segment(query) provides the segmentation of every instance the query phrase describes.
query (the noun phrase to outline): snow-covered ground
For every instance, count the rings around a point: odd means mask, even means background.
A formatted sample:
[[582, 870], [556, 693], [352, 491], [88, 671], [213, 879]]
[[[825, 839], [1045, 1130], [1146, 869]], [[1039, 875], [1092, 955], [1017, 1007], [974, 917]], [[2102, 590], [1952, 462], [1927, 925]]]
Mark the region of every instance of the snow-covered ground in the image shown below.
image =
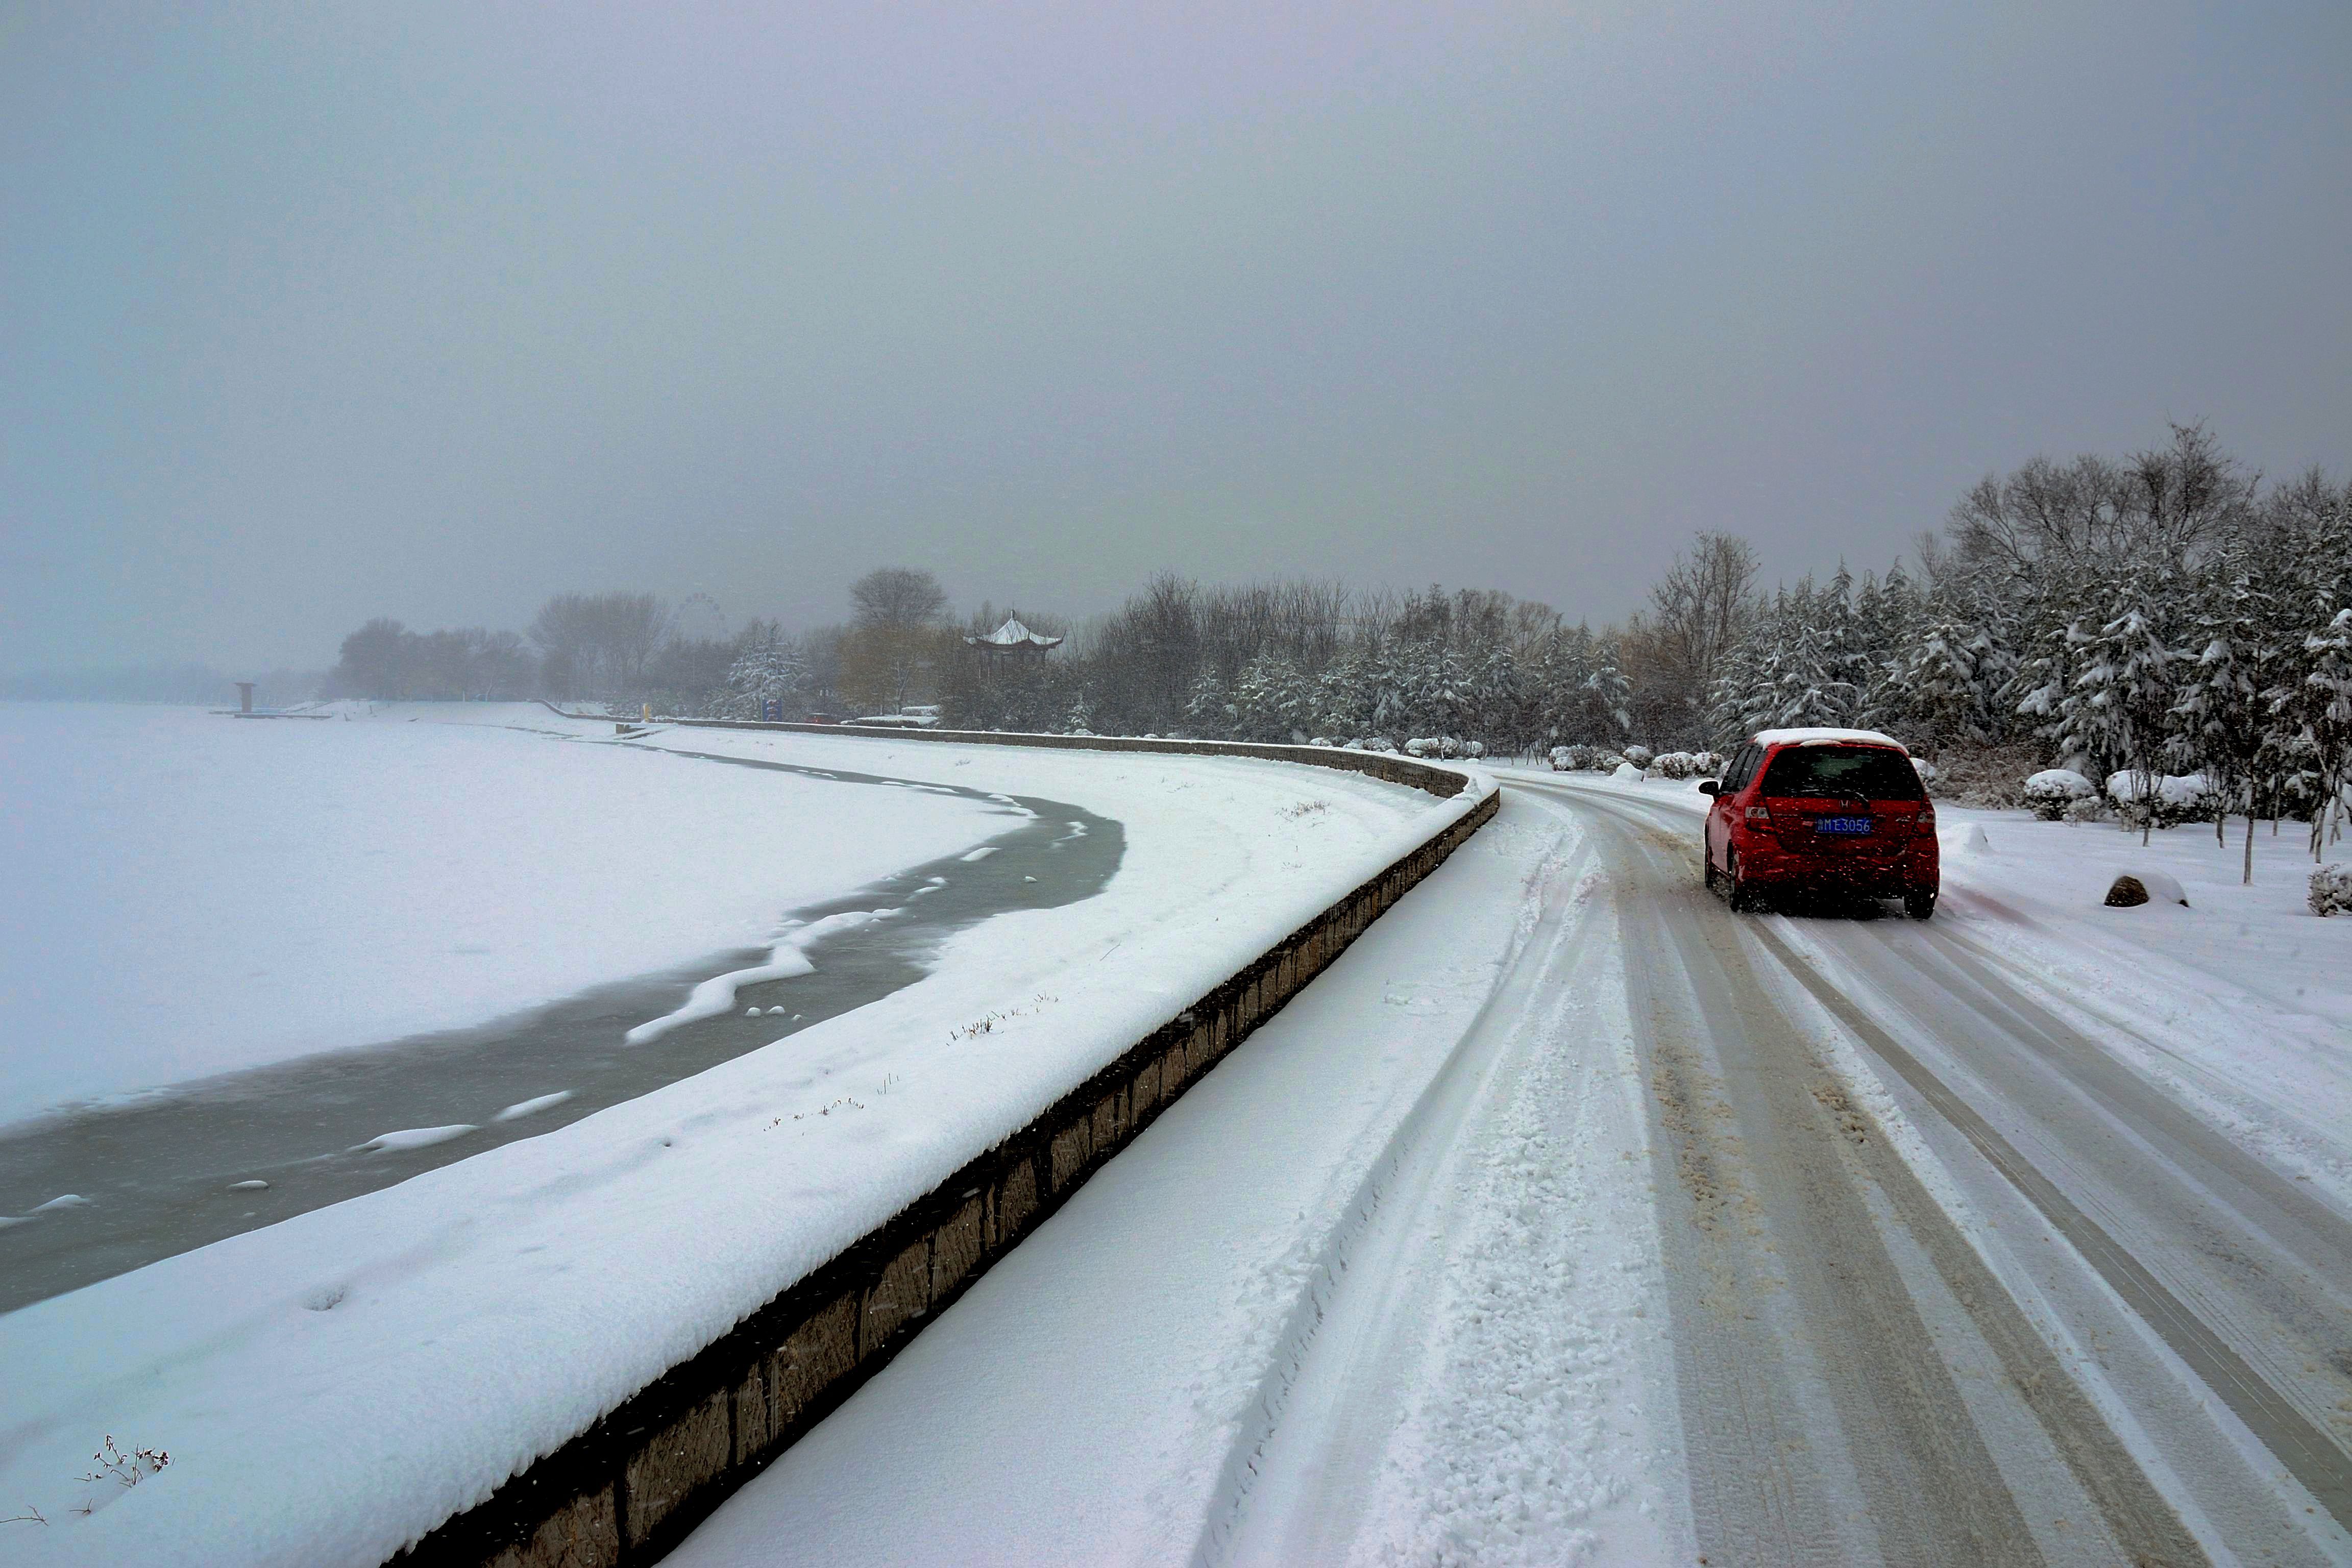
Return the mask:
[[335, 721], [236, 721], [194, 708], [12, 703], [0, 717], [0, 857], [9, 868], [9, 896], [0, 902], [0, 1037], [8, 1041], [0, 1121], [293, 1057], [477, 1023], [605, 982], [773, 939], [782, 912], [991, 837], [1005, 825], [980, 801], [687, 763], [612, 742], [611, 723], [570, 722], [527, 704], [342, 705]]
[[724, 1508], [670, 1559], [689, 1568], [748, 1568], [779, 1559], [848, 1563], [1666, 1563], [1681, 1558], [1673, 1402], [1642, 1119], [1607, 889], [1570, 821], [1507, 794], [1502, 813], [967, 1294], [872, 1384]]
[[[41, 1510], [49, 1526], [11, 1526], [6, 1547], [23, 1562], [372, 1563], [465, 1506], [919, 1195], [1313, 913], [1472, 806], [1352, 775], [1255, 762], [677, 730], [656, 744], [1070, 800], [1124, 825], [1128, 852], [1106, 892], [1082, 904], [1003, 915], [956, 935], [928, 978], [873, 1005], [637, 1100], [375, 1193], [0, 1317], [0, 1501]], [[171, 1450], [169, 1469], [131, 1489], [81, 1483], [90, 1449], [108, 1434]], [[633, 753], [612, 761], [763, 784], [773, 775]], [[891, 819], [869, 816], [859, 833], [882, 837]], [[887, 792], [912, 806], [928, 790]]]

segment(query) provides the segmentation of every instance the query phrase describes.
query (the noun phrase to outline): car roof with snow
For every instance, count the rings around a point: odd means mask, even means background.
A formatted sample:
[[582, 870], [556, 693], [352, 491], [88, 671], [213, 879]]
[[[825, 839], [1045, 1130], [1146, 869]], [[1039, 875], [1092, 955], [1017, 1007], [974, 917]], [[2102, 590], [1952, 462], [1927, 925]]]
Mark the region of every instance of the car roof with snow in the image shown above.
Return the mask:
[[1829, 727], [1799, 727], [1759, 731], [1750, 737], [1751, 743], [1762, 746], [1790, 744], [1807, 745], [1842, 743], [1882, 745], [1908, 752], [1902, 743], [1881, 731]]

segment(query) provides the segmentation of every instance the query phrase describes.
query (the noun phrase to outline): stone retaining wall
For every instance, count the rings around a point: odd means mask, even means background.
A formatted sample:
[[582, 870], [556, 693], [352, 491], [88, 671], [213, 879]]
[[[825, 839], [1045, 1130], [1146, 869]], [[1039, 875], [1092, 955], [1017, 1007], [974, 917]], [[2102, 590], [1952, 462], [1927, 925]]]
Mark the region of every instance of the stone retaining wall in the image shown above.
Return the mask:
[[[394, 1562], [507, 1568], [628, 1568], [657, 1560], [724, 1500], [843, 1402], [1006, 1251], [1056, 1210], [1078, 1186], [1493, 816], [1500, 799], [1492, 792], [1460, 817], [1256, 959], [939, 1187], [506, 1484], [487, 1501], [448, 1521]], [[723, 727], [1098, 749], [1255, 756], [1351, 769], [1453, 798], [1468, 786], [1465, 775], [1400, 756], [1317, 748], [733, 722]]]

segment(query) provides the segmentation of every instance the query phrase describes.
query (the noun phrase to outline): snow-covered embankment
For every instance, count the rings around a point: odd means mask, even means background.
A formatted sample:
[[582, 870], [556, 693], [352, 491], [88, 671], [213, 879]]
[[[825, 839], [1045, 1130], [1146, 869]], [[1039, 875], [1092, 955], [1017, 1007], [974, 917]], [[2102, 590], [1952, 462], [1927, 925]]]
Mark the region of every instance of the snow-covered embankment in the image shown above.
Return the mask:
[[[937, 1308], [1492, 811], [1488, 784], [1441, 801], [1344, 775], [1207, 756], [1189, 760], [680, 731], [666, 738], [683, 751], [790, 746], [793, 759], [998, 789], [1030, 787], [1101, 805], [1129, 826], [1129, 855], [1108, 891], [1086, 904], [999, 918], [955, 938], [931, 977], [878, 1004], [565, 1129], [0, 1319], [0, 1377], [12, 1388], [10, 1424], [0, 1431], [0, 1490], [60, 1516], [16, 1536], [29, 1561], [376, 1563], [523, 1476], [433, 1544], [452, 1553], [528, 1540], [583, 1549], [583, 1562], [657, 1546], [881, 1360]], [[172, 1448], [172, 1468], [73, 1519], [80, 1459], [102, 1430]]]

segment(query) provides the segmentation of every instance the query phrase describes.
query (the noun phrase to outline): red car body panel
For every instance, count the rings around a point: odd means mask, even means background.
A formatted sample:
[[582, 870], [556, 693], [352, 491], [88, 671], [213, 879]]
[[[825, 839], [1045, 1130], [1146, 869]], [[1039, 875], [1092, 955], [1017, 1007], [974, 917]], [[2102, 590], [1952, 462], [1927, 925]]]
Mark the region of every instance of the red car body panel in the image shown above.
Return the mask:
[[[1738, 880], [1753, 892], [1818, 892], [1876, 898], [1935, 895], [1940, 882], [1935, 814], [1906, 752], [1895, 745], [1846, 740], [1798, 742], [1750, 742], [1737, 752], [1706, 821], [1705, 849], [1710, 872]], [[1811, 789], [1822, 782], [1807, 775], [1832, 765], [1871, 788], [1826, 794], [1791, 790], [1792, 776]], [[1801, 757], [1775, 776], [1775, 765], [1785, 752], [1827, 751], [1822, 759]]]

